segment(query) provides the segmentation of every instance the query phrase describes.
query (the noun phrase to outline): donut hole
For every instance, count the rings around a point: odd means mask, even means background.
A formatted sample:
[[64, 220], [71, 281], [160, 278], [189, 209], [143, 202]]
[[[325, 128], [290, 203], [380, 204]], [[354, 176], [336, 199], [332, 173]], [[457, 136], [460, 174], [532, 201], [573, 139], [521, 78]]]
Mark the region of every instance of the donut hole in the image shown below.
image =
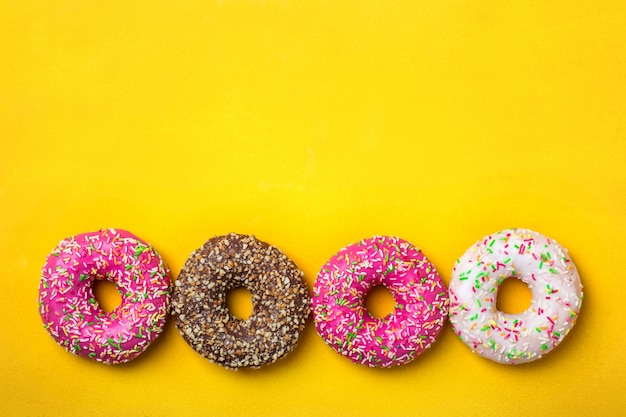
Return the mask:
[[367, 292], [364, 299], [364, 304], [366, 309], [371, 316], [375, 318], [382, 319], [391, 314], [395, 308], [395, 300], [388, 288], [383, 285], [376, 285]]
[[110, 313], [122, 303], [121, 294], [118, 289], [117, 285], [104, 279], [96, 279], [92, 282], [94, 297], [98, 302], [101, 309], [106, 313]]
[[253, 305], [252, 300], [252, 295], [250, 291], [244, 287], [235, 287], [227, 291], [226, 296], [226, 305], [230, 312], [238, 319], [243, 320], [247, 320], [252, 313], [252, 309]]
[[532, 299], [532, 294], [528, 285], [516, 277], [508, 277], [499, 286], [497, 295], [496, 306], [497, 310], [509, 314], [518, 314], [524, 312], [530, 307]]

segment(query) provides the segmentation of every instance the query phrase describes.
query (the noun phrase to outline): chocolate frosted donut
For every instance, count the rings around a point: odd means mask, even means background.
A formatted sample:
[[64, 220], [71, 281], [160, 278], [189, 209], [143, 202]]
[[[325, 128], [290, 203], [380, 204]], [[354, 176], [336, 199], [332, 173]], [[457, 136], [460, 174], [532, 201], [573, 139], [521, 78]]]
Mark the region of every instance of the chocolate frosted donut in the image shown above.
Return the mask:
[[[175, 284], [172, 307], [178, 329], [187, 343], [204, 357], [226, 368], [233, 369], [244, 367], [258, 368], [262, 365], [271, 363], [285, 356], [294, 348], [310, 313], [310, 299], [306, 285], [302, 279], [303, 274], [291, 260], [278, 249], [251, 236], [232, 233], [228, 235], [213, 237], [188, 258]], [[229, 290], [238, 287], [246, 288], [252, 295], [252, 312], [249, 318], [244, 320], [235, 317], [226, 305], [226, 295]]]

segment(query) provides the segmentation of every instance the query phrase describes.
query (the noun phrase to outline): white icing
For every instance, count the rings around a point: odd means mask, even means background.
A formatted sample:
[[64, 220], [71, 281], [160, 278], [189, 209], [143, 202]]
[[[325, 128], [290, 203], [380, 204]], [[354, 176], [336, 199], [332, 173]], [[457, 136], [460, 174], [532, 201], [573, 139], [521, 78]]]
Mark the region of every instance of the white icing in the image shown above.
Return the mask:
[[[573, 327], [579, 313], [583, 296], [581, 280], [575, 266], [569, 257], [567, 250], [553, 240], [533, 231], [522, 229], [509, 229], [485, 237], [468, 249], [455, 265], [449, 287], [450, 301], [450, 321], [457, 336], [475, 352], [484, 357], [500, 363], [515, 364], [536, 360], [556, 347]], [[496, 305], [498, 289], [501, 283], [512, 276], [526, 283], [533, 295], [530, 307], [520, 314], [508, 314], [497, 310]]]

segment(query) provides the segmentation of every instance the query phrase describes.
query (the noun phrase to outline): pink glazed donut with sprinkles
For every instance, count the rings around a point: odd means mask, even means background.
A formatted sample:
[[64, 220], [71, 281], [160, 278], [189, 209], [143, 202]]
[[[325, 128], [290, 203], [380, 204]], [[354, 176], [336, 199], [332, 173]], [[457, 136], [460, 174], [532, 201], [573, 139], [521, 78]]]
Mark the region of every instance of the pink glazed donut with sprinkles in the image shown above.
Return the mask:
[[[342, 249], [323, 266], [317, 277], [314, 287], [312, 301], [314, 321], [319, 335], [336, 351], [356, 363], [372, 367], [389, 367], [407, 364], [433, 344], [447, 317], [449, 300], [447, 290], [436, 270], [421, 251], [408, 242], [396, 237], [381, 236], [363, 240]], [[364, 298], [368, 291], [378, 285], [384, 285], [395, 298], [395, 310], [383, 319], [373, 317], [364, 306]]]
[[[485, 237], [469, 248], [456, 262], [449, 287], [450, 299], [450, 321], [457, 336], [476, 353], [495, 362], [507, 364], [518, 364], [537, 360], [554, 349], [574, 326], [580, 310], [583, 297], [581, 280], [567, 250], [553, 240], [533, 231], [524, 229], [508, 229]], [[497, 310], [496, 304], [499, 285], [507, 278], [516, 278], [527, 284], [532, 294], [531, 306], [520, 314], [510, 314]]]
[[[104, 229], [97, 232], [80, 234], [61, 241], [48, 257], [43, 269], [39, 289], [39, 311], [45, 328], [57, 343], [73, 354], [89, 358], [107, 364], [116, 364], [129, 361], [140, 355], [162, 331], [167, 317], [170, 301], [171, 286], [168, 269], [153, 247], [125, 230]], [[122, 303], [110, 313], [103, 312], [93, 293], [92, 282], [103, 279], [115, 283], [122, 296]]]

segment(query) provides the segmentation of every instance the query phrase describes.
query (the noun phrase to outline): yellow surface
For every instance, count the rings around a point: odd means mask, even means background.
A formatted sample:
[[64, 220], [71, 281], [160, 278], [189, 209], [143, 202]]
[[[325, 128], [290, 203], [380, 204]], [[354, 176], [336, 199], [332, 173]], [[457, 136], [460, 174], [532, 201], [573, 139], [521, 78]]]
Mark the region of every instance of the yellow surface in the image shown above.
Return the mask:
[[[151, 2], [2, 1], [0, 5], [0, 267], [3, 289], [0, 293], [0, 415], [57, 416], [101, 415], [382, 416], [623, 415], [626, 405], [626, 326], [623, 312], [626, 235], [626, 4], [622, 1], [361, 1], [283, 0]], [[410, 365], [386, 371], [355, 366], [325, 345], [310, 322], [296, 350], [285, 359], [261, 370], [230, 372], [203, 359], [184, 343], [172, 322], [143, 356], [126, 365], [109, 367], [67, 354], [43, 329], [37, 311], [38, 280], [45, 257], [64, 236], [105, 227], [127, 228], [159, 249], [176, 277], [188, 255], [209, 237], [232, 231], [250, 233], [281, 248], [303, 269], [310, 289], [321, 265], [342, 246], [375, 234], [396, 234], [421, 247], [448, 284], [454, 260], [483, 235], [512, 226], [531, 228], [554, 238], [568, 248], [582, 276], [586, 297], [578, 324], [557, 350], [538, 362], [517, 367], [497, 365], [472, 354], [447, 325], [433, 348]]]

